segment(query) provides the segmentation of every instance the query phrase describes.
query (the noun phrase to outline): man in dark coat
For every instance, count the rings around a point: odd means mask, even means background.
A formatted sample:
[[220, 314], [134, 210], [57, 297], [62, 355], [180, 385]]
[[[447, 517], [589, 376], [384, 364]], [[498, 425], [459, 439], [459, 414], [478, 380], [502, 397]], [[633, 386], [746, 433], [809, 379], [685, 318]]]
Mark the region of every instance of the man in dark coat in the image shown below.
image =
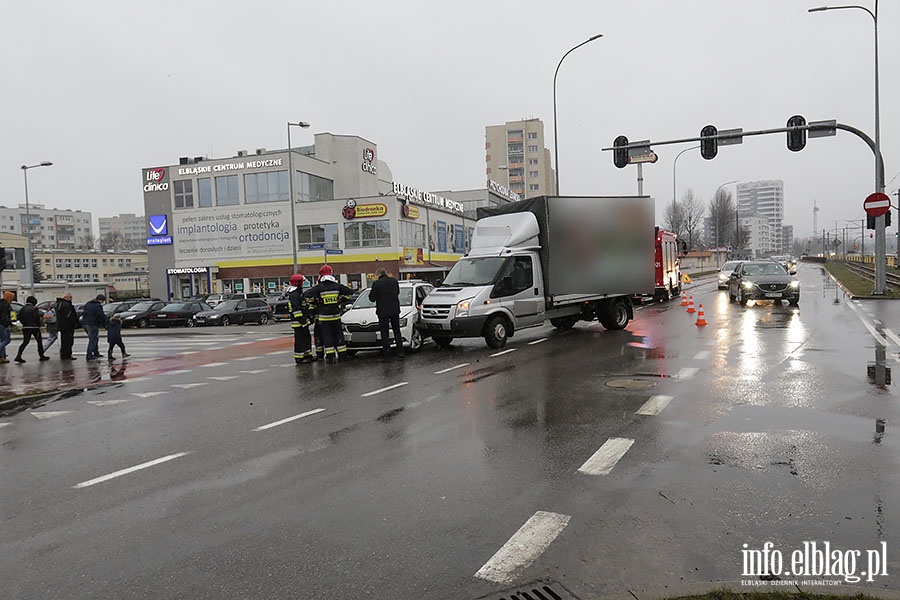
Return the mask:
[[99, 293], [94, 300], [88, 301], [85, 305], [82, 317], [83, 327], [88, 336], [88, 341], [86, 353], [86, 360], [100, 360], [101, 356], [99, 349], [99, 329], [106, 326], [107, 320], [106, 314], [104, 313], [102, 304], [106, 299], [105, 295]]
[[8, 363], [7, 353], [6, 348], [11, 340], [9, 328], [12, 326], [11, 313], [11, 303], [15, 296], [11, 291], [4, 292], [0, 298], [0, 363]]
[[389, 331], [392, 330], [397, 349], [397, 355], [402, 361], [405, 357], [402, 333], [400, 327], [400, 315], [399, 282], [394, 278], [388, 275], [383, 267], [376, 270], [378, 278], [373, 284], [369, 292], [369, 300], [376, 304], [376, 312], [379, 322], [383, 359], [386, 360], [390, 358], [390, 344]]
[[310, 321], [306, 304], [303, 300], [303, 286], [304, 278], [302, 274], [293, 274], [290, 279], [290, 286], [288, 294], [288, 305], [292, 323], [291, 324], [294, 336], [294, 356], [296, 364], [307, 364], [314, 360], [309, 329]]
[[58, 298], [54, 309], [56, 313], [58, 330], [60, 341], [60, 359], [65, 360], [77, 360], [72, 355], [72, 350], [74, 342], [74, 333], [79, 323], [77, 312], [72, 303], [72, 293], [66, 293], [62, 298]]
[[39, 361], [45, 361], [50, 359], [45, 354], [41, 334], [42, 316], [36, 305], [38, 300], [33, 296], [28, 296], [25, 304], [19, 312], [18, 317], [22, 327], [23, 335], [23, 341], [20, 345], [15, 360], [16, 363], [25, 363], [23, 356], [23, 351], [28, 345], [32, 337], [36, 340], [39, 357]]

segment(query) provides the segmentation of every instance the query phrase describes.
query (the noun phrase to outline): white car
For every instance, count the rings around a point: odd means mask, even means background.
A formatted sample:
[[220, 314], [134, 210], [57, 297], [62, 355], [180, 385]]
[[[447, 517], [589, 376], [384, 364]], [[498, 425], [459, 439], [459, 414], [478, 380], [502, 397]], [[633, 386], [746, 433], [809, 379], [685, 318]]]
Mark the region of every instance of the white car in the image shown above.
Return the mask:
[[729, 261], [724, 264], [718, 274], [717, 284], [719, 290], [727, 289], [730, 276], [741, 261]]
[[[378, 319], [374, 302], [370, 301], [368, 290], [363, 290], [351, 307], [341, 317], [342, 325], [348, 351], [353, 352], [360, 350], [381, 350], [381, 338]], [[431, 284], [418, 280], [403, 280], [399, 282], [401, 311], [400, 318], [400, 326], [403, 338], [403, 346], [411, 351], [417, 351], [422, 347], [425, 338], [418, 326], [421, 315], [420, 308], [424, 299], [434, 288]], [[393, 340], [390, 347], [395, 347]], [[393, 333], [389, 332], [392, 339]]]

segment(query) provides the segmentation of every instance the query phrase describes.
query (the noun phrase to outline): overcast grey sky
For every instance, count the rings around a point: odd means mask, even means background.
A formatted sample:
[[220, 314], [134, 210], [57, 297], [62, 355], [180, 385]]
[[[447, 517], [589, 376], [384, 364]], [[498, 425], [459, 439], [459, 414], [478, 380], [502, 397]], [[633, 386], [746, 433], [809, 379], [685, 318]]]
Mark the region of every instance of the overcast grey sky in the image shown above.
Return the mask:
[[[313, 128], [295, 131], [294, 144], [310, 144], [315, 131], [359, 135], [378, 144], [379, 158], [388, 163], [396, 180], [426, 190], [478, 188], [485, 185], [484, 126], [522, 118], [541, 117], [552, 152], [552, 81], [557, 62], [568, 49], [598, 32], [605, 37], [575, 51], [564, 62], [558, 78], [559, 153], [563, 194], [636, 194], [636, 168], [615, 169], [609, 152], [601, 152], [617, 135], [658, 140], [696, 136], [704, 125], [751, 130], [781, 127], [793, 113], [811, 120], [836, 119], [874, 135], [873, 22], [862, 10], [806, 13], [821, 0], [645, 0], [640, 2], [428, 1], [262, 2], [167, 0], [147, 2], [49, 0], [5, 3], [0, 28], [3, 109], [0, 113], [0, 204], [14, 206], [25, 201], [21, 165], [53, 160], [54, 166], [29, 172], [30, 201], [52, 207], [82, 209], [98, 217], [128, 212], [143, 214], [141, 168], [176, 163], [179, 156], [231, 157], [238, 149], [284, 148], [286, 121], [307, 120]], [[795, 237], [811, 234], [813, 199], [819, 204], [819, 229], [833, 227], [835, 219], [863, 218], [862, 201], [873, 189], [873, 158], [866, 145], [841, 131], [836, 137], [810, 140], [804, 152], [789, 153], [782, 135], [746, 139], [743, 145], [720, 148], [718, 158], [706, 162], [693, 150], [677, 160], [678, 196], [689, 186], [707, 203], [720, 183], [732, 180], [783, 179], [785, 190], [785, 223], [795, 225]], [[888, 181], [900, 172], [898, 80], [900, 5], [883, 1], [879, 8], [882, 143]], [[686, 146], [658, 146], [659, 162], [644, 167], [645, 192], [656, 198], [658, 216], [673, 197], [673, 157]], [[887, 186], [889, 194], [900, 186], [900, 176]]]

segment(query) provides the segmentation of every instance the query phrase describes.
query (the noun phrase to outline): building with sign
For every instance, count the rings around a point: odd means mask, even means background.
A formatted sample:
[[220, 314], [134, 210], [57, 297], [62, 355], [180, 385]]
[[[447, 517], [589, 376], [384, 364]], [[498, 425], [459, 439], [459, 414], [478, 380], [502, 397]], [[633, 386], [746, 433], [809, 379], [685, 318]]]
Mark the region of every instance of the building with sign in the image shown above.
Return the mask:
[[[486, 172], [489, 187], [493, 182], [492, 189], [496, 193], [507, 196], [512, 200], [547, 195], [555, 195], [555, 173], [550, 157], [550, 152], [546, 147], [543, 122], [538, 118], [507, 122], [502, 125], [486, 126], [485, 133]], [[493, 188], [493, 186], [502, 187], [506, 193]]]
[[142, 170], [151, 288], [151, 295], [166, 298], [182, 298], [198, 294], [282, 290], [293, 271], [296, 254], [297, 271], [314, 280], [326, 260], [344, 283], [355, 288], [366, 287], [379, 266], [401, 277], [439, 279], [466, 250], [475, 221], [465, 215], [466, 203], [448, 196], [428, 192], [394, 181], [389, 166], [378, 158], [377, 145], [360, 137], [318, 133], [313, 146], [271, 151], [261, 148], [252, 153], [239, 151], [229, 158], [186, 157], [171, 165], [149, 167]]

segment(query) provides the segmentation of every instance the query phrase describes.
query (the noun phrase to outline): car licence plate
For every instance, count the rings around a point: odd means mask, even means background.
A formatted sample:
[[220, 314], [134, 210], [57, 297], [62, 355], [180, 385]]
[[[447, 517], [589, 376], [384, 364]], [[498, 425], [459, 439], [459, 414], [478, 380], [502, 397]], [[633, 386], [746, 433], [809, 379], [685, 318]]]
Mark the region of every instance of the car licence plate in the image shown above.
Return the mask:
[[441, 323], [430, 323], [422, 322], [420, 325], [423, 329], [428, 330], [443, 330], [443, 327]]
[[782, 293], [765, 293], [765, 297], [768, 298], [780, 298], [782, 297]]

